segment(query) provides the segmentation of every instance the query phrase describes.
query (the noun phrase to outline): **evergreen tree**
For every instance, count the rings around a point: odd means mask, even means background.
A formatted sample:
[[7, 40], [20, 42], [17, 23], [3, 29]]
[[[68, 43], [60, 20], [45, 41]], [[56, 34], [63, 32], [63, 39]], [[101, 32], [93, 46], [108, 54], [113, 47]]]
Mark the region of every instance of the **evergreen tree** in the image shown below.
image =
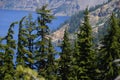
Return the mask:
[[14, 68], [13, 57], [15, 53], [14, 52], [15, 48], [16, 50], [16, 44], [14, 38], [13, 40], [13, 36], [14, 32], [13, 29], [16, 23], [17, 25], [17, 22], [16, 22], [15, 22], [11, 24], [8, 31], [7, 36], [6, 35], [4, 39], [6, 43], [3, 47], [1, 47], [3, 50], [3, 54], [2, 52], [3, 56], [2, 54], [3, 58], [2, 56], [3, 61], [2, 65], [3, 63], [3, 65], [1, 69], [2, 71], [1, 70], [2, 75], [1, 73], [2, 76], [1, 79], [4, 80], [9, 80], [7, 79], [14, 80], [14, 76], [13, 78], [15, 71], [14, 73]]
[[118, 76], [120, 72], [120, 68], [116, 66], [114, 62], [113, 61], [120, 58], [120, 41], [119, 43], [120, 38], [120, 34], [119, 30], [120, 32], [120, 27], [118, 25], [118, 21], [114, 14], [113, 13], [110, 19], [108, 33], [105, 37], [104, 35], [104, 39], [102, 41], [102, 47], [101, 47], [99, 55], [100, 59], [98, 63], [99, 63], [99, 67], [101, 71], [101, 76], [99, 77], [103, 80], [114, 80], [116, 76], [117, 77]]
[[80, 54], [79, 50], [78, 41], [77, 40], [79, 39], [76, 39], [74, 43], [73, 55], [72, 64], [72, 71], [74, 80], [78, 80], [79, 78], [79, 68], [80, 64], [79, 66], [80, 58]]
[[[37, 37], [37, 34], [36, 34], [36, 24], [35, 24], [35, 21], [34, 22], [32, 16], [30, 13], [29, 16], [25, 19], [25, 26], [24, 27], [26, 29], [26, 37], [25, 37], [27, 41], [26, 46], [24, 46], [28, 52], [29, 51], [30, 53], [33, 53], [31, 55], [27, 54], [27, 58], [29, 58], [29, 60], [28, 61], [26, 61], [27, 62], [26, 64], [31, 68], [33, 68], [34, 56], [35, 56], [35, 41]], [[30, 61], [29, 61], [30, 60]]]
[[51, 41], [51, 37], [49, 40], [48, 47], [48, 51], [47, 55], [48, 53], [47, 60], [48, 58], [47, 63], [47, 67], [46, 71], [47, 79], [50, 80], [56, 80], [57, 76], [57, 75], [56, 71], [57, 73], [56, 67], [57, 67], [55, 63], [55, 51]]
[[[32, 63], [33, 63], [33, 59], [29, 56], [32, 56], [32, 53], [28, 50], [27, 49], [26, 45], [27, 47], [28, 45], [28, 39], [27, 41], [28, 35], [27, 37], [28, 33], [27, 35], [27, 30], [25, 29], [23, 24], [25, 17], [23, 17], [19, 23], [19, 29], [18, 38], [18, 42], [17, 46], [18, 44], [17, 51], [17, 63], [16, 61], [17, 65], [27, 66], [27, 64]], [[30, 65], [30, 67], [31, 67], [31, 66]]]
[[37, 68], [39, 74], [43, 76], [44, 78], [46, 76], [45, 72], [46, 74], [47, 64], [47, 54], [48, 40], [46, 35], [49, 34], [49, 30], [48, 23], [50, 23], [53, 18], [53, 15], [51, 14], [51, 10], [46, 9], [47, 7], [47, 5], [43, 6], [41, 9], [37, 9], [38, 19], [38, 24], [37, 31], [38, 39], [40, 40], [36, 41], [36, 60], [35, 64]]
[[1, 37], [0, 40], [0, 78], [3, 79], [4, 74], [2, 68], [4, 67], [3, 62], [4, 64], [4, 55], [5, 45], [3, 43], [4, 38]]
[[25, 43], [24, 44], [22, 40], [27, 40], [25, 39], [24, 39], [22, 34], [26, 31], [23, 31], [22, 28], [23, 27], [22, 23], [25, 18], [24, 16], [20, 21], [19, 23], [19, 27], [18, 38], [18, 42], [17, 46], [18, 44], [17, 53], [17, 63], [16, 61], [17, 65], [20, 65], [25, 66], [24, 56], [23, 47], [23, 46]]
[[65, 29], [63, 40], [62, 47], [61, 45], [62, 52], [60, 54], [59, 69], [59, 72], [60, 78], [58, 79], [63, 80], [69, 80], [71, 77], [71, 73], [70, 75], [71, 71], [71, 64], [72, 60], [71, 62], [72, 54], [71, 50], [72, 52], [71, 47], [71, 46], [68, 35], [68, 33]]
[[[82, 26], [80, 26], [80, 30], [77, 35], [77, 40], [78, 38], [77, 42], [78, 40], [77, 44], [79, 47], [79, 49], [78, 56], [76, 56], [77, 61], [78, 63], [76, 64], [80, 67], [79, 68], [77, 72], [78, 74], [77, 78], [79, 79], [86, 80], [93, 80], [94, 78], [92, 77], [95, 72], [94, 65], [94, 61], [93, 63], [94, 57], [93, 42], [92, 32], [92, 28], [89, 22], [89, 12], [87, 8], [86, 9], [84, 13], [85, 17], [84, 15], [84, 22]], [[79, 56], [79, 58], [77, 57]]]

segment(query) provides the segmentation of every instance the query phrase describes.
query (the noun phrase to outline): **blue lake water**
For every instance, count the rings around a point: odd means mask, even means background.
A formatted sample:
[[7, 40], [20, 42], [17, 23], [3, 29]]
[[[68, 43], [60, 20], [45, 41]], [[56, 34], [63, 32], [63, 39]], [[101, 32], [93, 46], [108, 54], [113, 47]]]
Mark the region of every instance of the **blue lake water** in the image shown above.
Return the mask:
[[[20, 21], [22, 17], [27, 16], [30, 14], [32, 14], [33, 18], [36, 19], [37, 19], [37, 15], [36, 12], [24, 11], [9, 10], [0, 10], [0, 36], [2, 36], [6, 35], [8, 29], [10, 24], [13, 22], [18, 21]], [[70, 17], [64, 16], [56, 16], [54, 20], [53, 18], [53, 21], [49, 24], [49, 28], [52, 30], [54, 30], [58, 28], [61, 23], [62, 23]], [[17, 32], [19, 30], [16, 29], [15, 31]]]
[[[37, 19], [37, 15], [36, 12], [24, 11], [9, 10], [0, 10], [0, 37], [2, 37], [6, 35], [9, 27], [12, 22], [19, 21], [25, 16], [29, 16], [27, 15], [32, 14], [33, 18], [36, 19]], [[53, 18], [53, 20], [49, 25], [50, 30], [54, 30], [58, 28], [60, 24], [61, 24], [68, 19], [70, 18], [66, 16], [56, 16], [54, 20]], [[59, 52], [61, 52], [61, 51], [60, 47], [55, 47], [55, 50]], [[18, 28], [14, 28], [15, 32], [17, 33], [18, 32]], [[17, 34], [15, 34], [14, 38], [17, 40]], [[15, 58], [16, 54], [14, 57], [15, 57], [13, 61], [15, 62], [16, 56]], [[56, 58], [60, 57], [58, 56], [60, 55], [56, 55]], [[17, 27], [19, 26], [14, 26]]]

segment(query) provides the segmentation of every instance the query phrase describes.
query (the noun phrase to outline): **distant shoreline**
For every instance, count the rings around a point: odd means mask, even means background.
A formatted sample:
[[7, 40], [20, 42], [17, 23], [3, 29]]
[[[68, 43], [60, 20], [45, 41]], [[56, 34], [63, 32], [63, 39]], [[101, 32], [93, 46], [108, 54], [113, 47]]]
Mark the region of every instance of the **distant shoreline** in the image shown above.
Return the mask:
[[37, 11], [27, 10], [23, 10], [11, 9], [1, 9], [0, 7], [0, 10], [7, 11], [19, 11], [28, 12], [32, 12], [33, 13]]

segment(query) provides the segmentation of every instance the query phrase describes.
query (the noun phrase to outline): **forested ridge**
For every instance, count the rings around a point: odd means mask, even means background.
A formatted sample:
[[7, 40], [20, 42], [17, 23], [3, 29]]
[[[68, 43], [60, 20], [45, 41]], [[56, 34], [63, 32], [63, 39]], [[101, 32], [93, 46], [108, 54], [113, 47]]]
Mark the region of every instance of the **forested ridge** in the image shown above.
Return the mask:
[[[83, 22], [80, 26], [79, 24], [78, 32], [74, 34], [76, 37], [73, 44], [69, 38], [69, 32], [67, 28], [64, 32], [64, 35], [63, 40], [60, 46], [61, 50], [61, 52], [59, 52], [55, 51], [55, 47], [53, 45], [50, 37], [48, 36], [50, 32], [48, 24], [49, 23], [55, 18], [51, 13], [51, 10], [47, 9], [47, 6], [43, 6], [42, 8], [35, 10], [38, 15], [37, 20], [33, 20], [32, 15], [26, 16], [22, 18], [19, 22], [13, 22], [10, 26], [6, 35], [6, 36], [0, 38], [0, 80], [113, 80], [118, 76], [120, 75], [120, 68], [119, 64], [120, 54], [120, 19], [113, 13], [112, 13], [107, 26], [108, 26], [107, 33], [100, 41], [100, 45], [96, 48], [93, 40], [94, 38], [92, 34], [92, 28], [89, 21], [89, 12], [88, 8], [85, 9], [83, 17], [84, 17]], [[14, 30], [14, 28], [17, 24], [19, 26], [18, 31], [18, 40], [14, 40], [14, 34], [16, 34]], [[59, 58], [54, 57], [59, 54]]]
[[[72, 15], [69, 20], [66, 21], [62, 24], [60, 26], [57, 30], [58, 30], [62, 27], [67, 24], [69, 24], [69, 28], [68, 32], [73, 33], [77, 31], [79, 26], [82, 22], [83, 17], [84, 13], [84, 10], [80, 10], [80, 11]], [[94, 11], [97, 12], [96, 10], [104, 6], [105, 5], [110, 3], [111, 1], [112, 3], [112, 0], [108, 0], [108, 1], [102, 4], [97, 5], [93, 7], [90, 7], [89, 10], [90, 13], [94, 12]], [[94, 13], [94, 14], [95, 14], [96, 13]]]

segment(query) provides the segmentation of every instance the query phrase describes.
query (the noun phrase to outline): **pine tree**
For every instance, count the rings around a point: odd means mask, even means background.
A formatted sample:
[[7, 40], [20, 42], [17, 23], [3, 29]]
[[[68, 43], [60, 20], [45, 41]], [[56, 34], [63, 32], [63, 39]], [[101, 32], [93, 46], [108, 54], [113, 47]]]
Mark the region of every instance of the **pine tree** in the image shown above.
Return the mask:
[[18, 44], [17, 51], [17, 63], [16, 61], [17, 65], [27, 66], [27, 63], [33, 63], [33, 61], [30, 56], [32, 56], [32, 53], [28, 50], [27, 50], [26, 46], [28, 46], [28, 42], [27, 37], [28, 39], [27, 34], [28, 36], [27, 31], [26, 29], [25, 29], [23, 24], [25, 17], [23, 17], [19, 23], [19, 27], [18, 38], [18, 42], [17, 46]]
[[[25, 25], [24, 25], [24, 29], [26, 29], [26, 37], [25, 37], [27, 41], [26, 46], [24, 46], [28, 52], [32, 53], [31, 55], [27, 54], [27, 58], [29, 58], [29, 60], [28, 61], [26, 61], [27, 63], [26, 63], [30, 68], [33, 68], [34, 56], [35, 56], [35, 41], [37, 37], [37, 34], [36, 34], [36, 24], [35, 24], [35, 21], [33, 21], [32, 15], [30, 14], [28, 15], [28, 17], [25, 19]], [[30, 61], [29, 61], [30, 60]]]
[[1, 36], [0, 41], [0, 78], [3, 79], [4, 77], [4, 69], [3, 71], [4, 63], [4, 56], [5, 46], [7, 45], [3, 44], [3, 42], [5, 38], [2, 38]]
[[18, 45], [17, 43], [18, 46], [17, 51], [18, 49], [17, 54], [17, 63], [16, 61], [17, 65], [20, 65], [25, 66], [24, 56], [23, 47], [24, 43], [22, 43], [22, 40], [25, 40], [23, 37], [22, 33], [26, 32], [22, 30], [23, 25], [22, 24], [22, 23], [25, 18], [24, 16], [20, 21], [19, 23], [19, 27], [18, 38]]
[[105, 35], [103, 40], [102, 41], [102, 47], [101, 47], [99, 55], [100, 59], [98, 63], [99, 63], [99, 67], [101, 71], [101, 76], [99, 77], [103, 80], [112, 80], [116, 79], [114, 78], [118, 76], [120, 72], [120, 68], [115, 65], [114, 60], [119, 59], [120, 57], [120, 41], [119, 43], [120, 35], [119, 37], [120, 33], [120, 27], [118, 25], [118, 21], [114, 14], [113, 13], [110, 19], [109, 25], [108, 25], [109, 27], [107, 35]]
[[11, 24], [8, 31], [7, 36], [6, 35], [4, 39], [6, 43], [3, 47], [3, 54], [4, 54], [2, 58], [3, 58], [3, 64], [2, 62], [3, 65], [1, 69], [2, 71], [2, 75], [1, 79], [4, 80], [9, 80], [7, 79], [14, 80], [14, 76], [13, 78], [15, 71], [14, 73], [14, 68], [13, 57], [15, 53], [14, 52], [15, 48], [16, 50], [16, 44], [14, 38], [13, 40], [13, 36], [14, 32], [13, 29], [16, 23], [17, 25], [17, 22], [16, 22], [15, 22]]
[[63, 40], [62, 47], [61, 45], [62, 52], [60, 54], [59, 69], [59, 72], [60, 78], [58, 79], [63, 80], [69, 80], [71, 77], [71, 73], [70, 75], [71, 71], [71, 65], [72, 51], [71, 53], [72, 49], [71, 51], [71, 45], [69, 39], [68, 33], [65, 29]]
[[51, 38], [49, 38], [48, 48], [48, 52], [47, 55], [48, 53], [47, 58], [47, 67], [46, 71], [47, 79], [50, 80], [56, 80], [57, 76], [57, 72], [56, 74], [57, 70], [56, 66], [57, 67], [55, 60], [56, 62], [55, 57], [55, 51], [51, 41]]
[[49, 35], [49, 30], [48, 23], [50, 23], [53, 18], [53, 15], [51, 14], [51, 10], [46, 9], [47, 7], [47, 5], [44, 6], [40, 9], [38, 9], [36, 10], [38, 15], [38, 24], [37, 31], [38, 39], [40, 40], [36, 41], [36, 63], [35, 64], [37, 68], [39, 74], [45, 77], [46, 75], [47, 61], [47, 54], [48, 40], [46, 36], [48, 33]]
[[[77, 44], [79, 47], [79, 49], [78, 56], [76, 56], [77, 60], [77, 62], [80, 62], [76, 64], [80, 67], [79, 68], [77, 72], [78, 74], [77, 78], [79, 79], [86, 80], [92, 80], [90, 79], [94, 80], [93, 79], [92, 77], [95, 72], [93, 71], [95, 71], [93, 63], [94, 57], [93, 42], [92, 32], [92, 28], [89, 22], [89, 12], [87, 8], [86, 9], [84, 13], [85, 17], [84, 15], [84, 22], [82, 26], [80, 26], [80, 30], [77, 35], [77, 40], [78, 38], [77, 42], [78, 40]], [[79, 59], [78, 57], [79, 55]]]
[[80, 54], [79, 50], [78, 41], [77, 40], [79, 39], [76, 39], [74, 43], [73, 55], [72, 62], [72, 71], [73, 75], [72, 75], [74, 80], [78, 80], [79, 78], [79, 66], [80, 58]]

